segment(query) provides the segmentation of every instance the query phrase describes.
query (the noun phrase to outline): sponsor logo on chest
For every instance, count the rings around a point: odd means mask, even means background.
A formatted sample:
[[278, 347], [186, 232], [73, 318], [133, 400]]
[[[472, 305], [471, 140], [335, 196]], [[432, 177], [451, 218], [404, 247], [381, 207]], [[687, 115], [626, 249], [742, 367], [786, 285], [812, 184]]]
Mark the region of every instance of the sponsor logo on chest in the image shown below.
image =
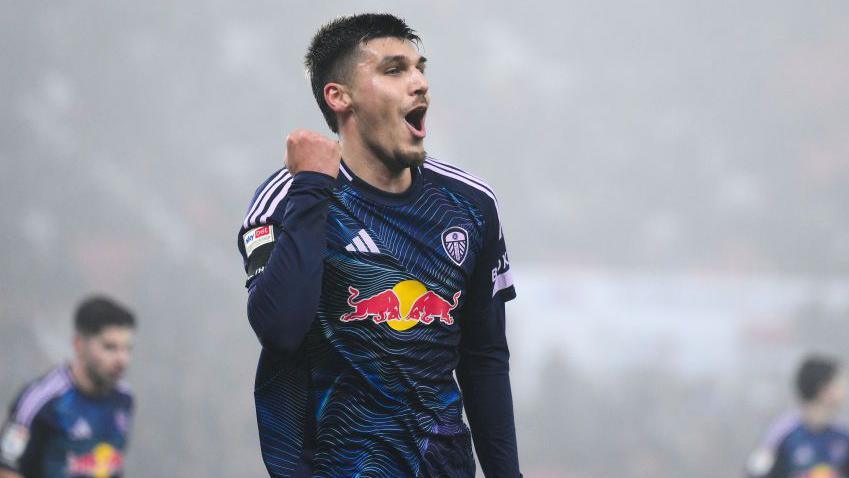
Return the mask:
[[352, 286], [348, 287], [349, 296], [347, 300], [348, 305], [352, 310], [340, 316], [340, 321], [345, 322], [371, 320], [376, 324], [386, 323], [390, 328], [399, 331], [407, 330], [418, 324], [429, 325], [435, 322], [440, 322], [446, 325], [454, 325], [453, 311], [458, 305], [461, 291], [457, 291], [449, 301], [435, 292], [427, 289], [425, 285], [415, 280], [406, 280], [400, 282], [393, 287], [365, 297], [361, 297], [360, 290]]
[[108, 443], [99, 443], [91, 449], [89, 453], [78, 455], [70, 452], [67, 457], [67, 474], [71, 476], [82, 476], [94, 478], [108, 478], [123, 471], [124, 457], [122, 451], [117, 449]]

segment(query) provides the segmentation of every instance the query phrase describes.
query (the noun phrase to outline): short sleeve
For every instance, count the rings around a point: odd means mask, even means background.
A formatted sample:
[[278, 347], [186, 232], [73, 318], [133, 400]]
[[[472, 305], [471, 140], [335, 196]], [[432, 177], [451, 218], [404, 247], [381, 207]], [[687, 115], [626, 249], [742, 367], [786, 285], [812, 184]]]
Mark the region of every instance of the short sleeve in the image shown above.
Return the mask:
[[8, 416], [0, 430], [0, 468], [20, 472], [22, 459], [28, 454], [32, 452], [32, 420], [26, 420], [26, 410], [21, 409], [21, 394], [13, 403], [9, 410]]
[[771, 478], [779, 476], [785, 476], [788, 465], [785, 449], [785, 442], [789, 435], [800, 426], [800, 419], [796, 411], [786, 414], [774, 423], [759, 446], [750, 456], [746, 465], [747, 476], [751, 478]]

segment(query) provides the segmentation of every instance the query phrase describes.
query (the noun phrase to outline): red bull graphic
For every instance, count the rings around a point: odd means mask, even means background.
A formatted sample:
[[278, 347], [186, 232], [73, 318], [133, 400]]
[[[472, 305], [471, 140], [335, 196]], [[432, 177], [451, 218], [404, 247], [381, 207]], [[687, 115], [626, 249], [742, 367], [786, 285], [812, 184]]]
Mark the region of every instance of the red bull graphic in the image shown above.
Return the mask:
[[836, 470], [829, 465], [825, 464], [821, 464], [814, 467], [809, 471], [803, 474], [801, 478], [840, 478], [840, 476]]
[[428, 291], [417, 299], [414, 303], [407, 317], [409, 319], [413, 318], [418, 320], [425, 324], [430, 324], [437, 318], [442, 322], [448, 325], [452, 325], [454, 321], [450, 313], [457, 306], [461, 291], [456, 292], [453, 297], [453, 304], [445, 300], [432, 291]]
[[401, 318], [400, 309], [400, 301], [396, 293], [392, 290], [386, 290], [370, 297], [361, 299], [355, 302], [354, 301], [359, 295], [359, 290], [353, 287], [348, 288], [350, 296], [347, 301], [348, 305], [354, 307], [354, 311], [342, 315], [339, 319], [345, 322], [355, 320], [365, 320], [369, 318], [373, 319], [375, 323], [381, 323], [390, 320], [396, 320]]
[[361, 292], [352, 286], [348, 288], [350, 296], [347, 300], [348, 305], [355, 309], [340, 316], [340, 320], [344, 322], [371, 319], [375, 324], [386, 323], [390, 327], [399, 331], [407, 330], [419, 323], [430, 325], [436, 320], [450, 326], [455, 322], [451, 312], [458, 306], [461, 291], [456, 292], [450, 302], [434, 292], [427, 289], [421, 282], [414, 280], [407, 280], [398, 283], [394, 287], [365, 298], [358, 298]]
[[101, 443], [94, 447], [90, 453], [83, 455], [68, 454], [67, 474], [70, 476], [81, 476], [95, 478], [109, 478], [114, 475], [122, 472], [124, 459], [123, 454], [118, 450], [106, 443]]

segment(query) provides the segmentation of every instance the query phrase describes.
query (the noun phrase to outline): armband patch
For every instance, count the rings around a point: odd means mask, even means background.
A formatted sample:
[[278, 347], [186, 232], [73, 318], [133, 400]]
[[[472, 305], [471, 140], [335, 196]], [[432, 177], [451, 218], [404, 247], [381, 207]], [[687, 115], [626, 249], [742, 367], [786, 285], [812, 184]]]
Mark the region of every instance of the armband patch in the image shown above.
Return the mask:
[[250, 230], [243, 234], [243, 241], [246, 255], [249, 259], [251, 255], [259, 246], [270, 243], [274, 241], [274, 233], [272, 225], [265, 225]]

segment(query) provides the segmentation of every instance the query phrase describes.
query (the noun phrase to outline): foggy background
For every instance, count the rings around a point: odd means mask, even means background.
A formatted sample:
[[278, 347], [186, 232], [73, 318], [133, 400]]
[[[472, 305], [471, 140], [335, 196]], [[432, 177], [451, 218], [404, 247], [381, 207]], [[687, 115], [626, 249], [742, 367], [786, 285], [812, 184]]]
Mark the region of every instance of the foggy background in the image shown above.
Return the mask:
[[739, 476], [746, 458], [772, 419], [793, 404], [789, 380], [802, 353], [816, 349], [849, 358], [849, 7], [846, 1], [509, 2], [286, 2], [256, 1], [44, 2], [9, 0], [0, 3], [0, 311], [0, 400], [4, 409], [23, 383], [70, 356], [71, 313], [81, 296], [100, 290], [130, 304], [141, 321], [130, 379], [138, 405], [128, 462], [129, 477], [255, 477], [264, 476], [257, 439], [251, 386], [259, 347], [246, 319], [244, 277], [235, 237], [253, 190], [281, 163], [285, 134], [296, 126], [328, 132], [304, 76], [302, 56], [317, 26], [338, 14], [384, 9], [404, 17], [422, 35], [432, 96], [427, 143], [429, 154], [485, 177], [497, 191], [519, 296], [508, 307], [508, 329], [521, 463], [526, 477], [593, 477], [710, 478]]

